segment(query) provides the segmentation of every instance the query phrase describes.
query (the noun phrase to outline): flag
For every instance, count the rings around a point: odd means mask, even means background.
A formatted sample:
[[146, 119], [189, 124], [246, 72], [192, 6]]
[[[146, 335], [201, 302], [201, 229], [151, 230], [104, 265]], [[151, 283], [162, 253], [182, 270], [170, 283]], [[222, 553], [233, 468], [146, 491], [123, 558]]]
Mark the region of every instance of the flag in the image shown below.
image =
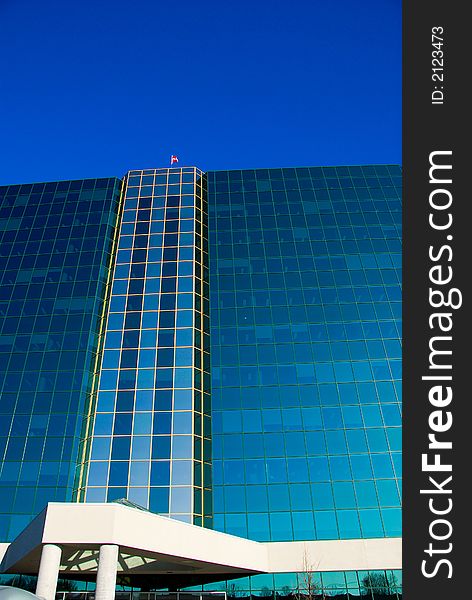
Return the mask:
[[178, 157], [175, 155], [171, 155], [170, 159], [170, 163], [171, 165], [175, 163], [176, 163], [180, 162], [178, 161]]

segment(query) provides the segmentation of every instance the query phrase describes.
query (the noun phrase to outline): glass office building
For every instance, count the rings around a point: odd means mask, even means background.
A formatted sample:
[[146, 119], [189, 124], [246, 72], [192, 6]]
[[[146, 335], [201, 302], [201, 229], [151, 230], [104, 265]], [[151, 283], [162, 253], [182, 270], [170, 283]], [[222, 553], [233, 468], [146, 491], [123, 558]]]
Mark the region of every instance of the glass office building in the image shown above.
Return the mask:
[[[0, 482], [0, 538], [9, 541], [51, 500], [104, 502], [125, 498], [154, 512], [261, 542], [401, 537], [400, 381], [401, 377], [401, 175], [399, 166], [316, 167], [205, 172], [192, 167], [132, 171], [122, 180], [108, 179], [1, 187], [1, 222], [3, 270], [0, 363], [5, 375], [0, 411], [0, 454], [4, 451]], [[400, 572], [370, 573], [345, 572], [317, 574], [317, 585], [332, 593], [360, 595], [373, 582], [396, 594]], [[228, 584], [234, 593], [263, 595], [268, 590], [293, 590], [298, 586], [296, 573], [243, 578]]]

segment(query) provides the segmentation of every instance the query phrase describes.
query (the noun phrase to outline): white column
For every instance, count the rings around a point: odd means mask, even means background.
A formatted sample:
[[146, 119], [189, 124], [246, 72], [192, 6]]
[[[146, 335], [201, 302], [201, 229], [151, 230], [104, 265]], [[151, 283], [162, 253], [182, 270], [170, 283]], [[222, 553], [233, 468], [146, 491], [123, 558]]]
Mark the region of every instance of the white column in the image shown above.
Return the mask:
[[45, 600], [54, 600], [56, 592], [58, 578], [60, 566], [62, 551], [60, 547], [53, 544], [45, 544], [42, 549], [41, 557], [36, 590], [36, 595]]
[[110, 544], [100, 545], [95, 595], [95, 600], [114, 600], [115, 594], [119, 547], [116, 545]]

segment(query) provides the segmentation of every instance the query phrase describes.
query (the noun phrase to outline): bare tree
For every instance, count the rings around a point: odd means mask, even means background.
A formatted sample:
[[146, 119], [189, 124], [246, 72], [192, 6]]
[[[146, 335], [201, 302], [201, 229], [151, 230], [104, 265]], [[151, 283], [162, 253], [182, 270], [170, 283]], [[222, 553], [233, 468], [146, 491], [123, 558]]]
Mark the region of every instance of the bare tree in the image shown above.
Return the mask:
[[5, 582], [5, 585], [14, 587], [26, 590], [30, 592], [34, 593], [36, 588], [37, 578], [33, 576], [29, 576], [20, 574], [14, 576], [10, 579]]
[[306, 548], [305, 549], [303, 559], [303, 570], [299, 574], [296, 595], [296, 600], [310, 600], [325, 599], [325, 596], [321, 586], [317, 581], [315, 576], [316, 568], [319, 564], [315, 566], [310, 560]]
[[[37, 576], [19, 575], [14, 575], [11, 579], [7, 580], [6, 585], [19, 588], [35, 593], [37, 582]], [[57, 587], [58, 591], [76, 591], [78, 588], [76, 582], [65, 579], [58, 579]]]
[[271, 599], [273, 600], [274, 596], [274, 590], [271, 590], [269, 587], [265, 586], [263, 587], [262, 587], [260, 592], [259, 597], [265, 599]]
[[240, 588], [234, 583], [232, 583], [228, 585], [227, 590], [227, 597], [230, 598], [237, 598], [240, 594]]
[[288, 598], [293, 597], [294, 593], [291, 587], [287, 585], [284, 585], [277, 594], [279, 597], [284, 598]]
[[370, 573], [362, 579], [362, 595], [370, 595], [374, 593], [378, 595], [388, 596], [393, 593], [396, 588], [397, 582], [395, 576], [391, 575], [390, 577], [383, 573]]

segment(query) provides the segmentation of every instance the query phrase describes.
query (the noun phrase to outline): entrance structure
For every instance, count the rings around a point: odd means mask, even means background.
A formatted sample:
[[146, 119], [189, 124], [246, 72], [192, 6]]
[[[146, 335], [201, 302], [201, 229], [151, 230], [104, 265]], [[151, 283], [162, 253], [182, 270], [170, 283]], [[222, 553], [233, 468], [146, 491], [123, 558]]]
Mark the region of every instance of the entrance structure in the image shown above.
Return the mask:
[[304, 571], [307, 564], [315, 566], [317, 571], [384, 569], [397, 569], [401, 567], [401, 542], [399, 538], [386, 540], [314, 541], [308, 542], [262, 543], [210, 530], [118, 504], [71, 504], [51, 503], [25, 530], [13, 543], [3, 546], [3, 558], [0, 567], [3, 572], [38, 574], [37, 595], [47, 600], [54, 600], [58, 576], [66, 576], [76, 579], [96, 579], [96, 600], [114, 600], [116, 580], [146, 588], [153, 585], [173, 587], [177, 584], [181, 587], [257, 574]]

